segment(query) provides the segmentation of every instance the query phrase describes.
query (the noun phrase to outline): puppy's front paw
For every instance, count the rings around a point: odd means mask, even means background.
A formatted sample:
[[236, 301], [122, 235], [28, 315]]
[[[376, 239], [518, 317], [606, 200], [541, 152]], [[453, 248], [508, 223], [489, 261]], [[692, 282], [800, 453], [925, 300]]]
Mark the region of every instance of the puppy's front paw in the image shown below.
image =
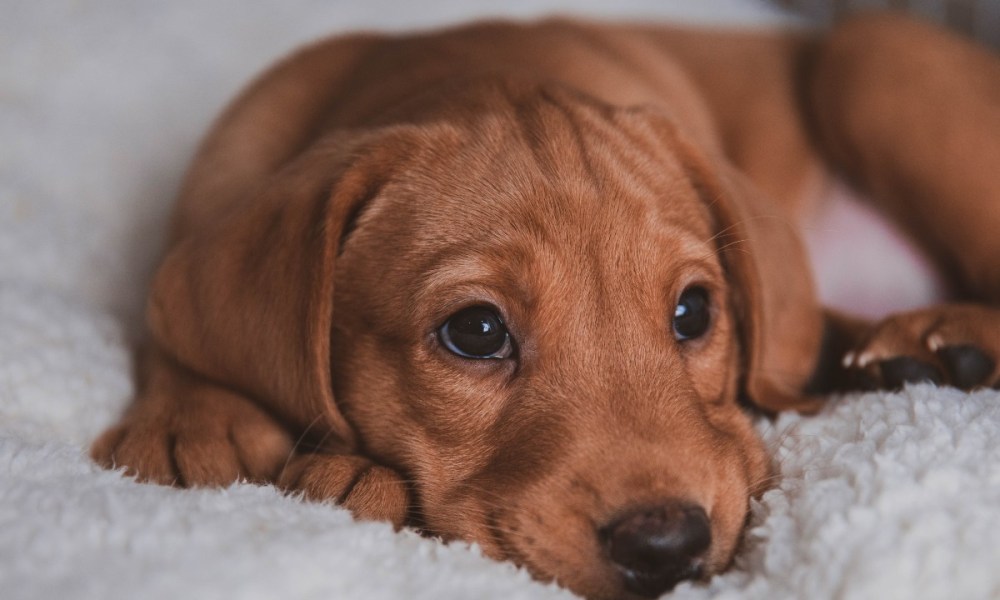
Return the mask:
[[859, 346], [845, 355], [844, 366], [872, 387], [884, 389], [899, 389], [906, 383], [927, 382], [954, 386], [965, 390], [1000, 385], [1000, 371], [997, 360], [1000, 355], [1000, 310], [979, 305], [944, 305], [891, 316], [880, 323]]
[[253, 403], [227, 391], [214, 389], [195, 392], [197, 396], [183, 399], [156, 397], [142, 398], [130, 414], [120, 423], [103, 434], [92, 446], [91, 453], [94, 460], [106, 468], [125, 468], [125, 473], [140, 480], [168, 485], [192, 486], [223, 486], [242, 479], [262, 482], [273, 481], [291, 452], [291, 440], [285, 429]]
[[302, 454], [292, 459], [279, 478], [279, 485], [290, 491], [302, 491], [308, 499], [319, 501], [330, 500], [350, 510], [356, 519], [390, 521], [397, 529], [404, 524], [410, 503], [409, 492], [405, 483], [396, 471], [376, 464], [364, 457], [353, 455]]

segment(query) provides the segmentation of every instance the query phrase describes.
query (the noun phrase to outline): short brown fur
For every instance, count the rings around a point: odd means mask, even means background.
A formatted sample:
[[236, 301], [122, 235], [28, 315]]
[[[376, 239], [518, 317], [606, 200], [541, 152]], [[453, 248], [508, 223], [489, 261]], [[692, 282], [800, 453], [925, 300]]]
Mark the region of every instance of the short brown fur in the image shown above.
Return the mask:
[[[414, 524], [433, 534], [478, 542], [490, 556], [508, 559], [591, 598], [631, 597], [594, 531], [627, 511], [676, 498], [702, 507], [709, 518], [712, 542], [703, 559], [703, 576], [724, 570], [736, 551], [752, 496], [767, 488], [770, 464], [741, 399], [766, 411], [818, 409], [822, 392], [859, 382], [892, 387], [888, 361], [907, 356], [962, 386], [997, 385], [1000, 350], [1000, 192], [990, 170], [1000, 163], [1000, 66], [993, 55], [942, 31], [889, 14], [845, 21], [826, 37], [551, 21], [531, 25], [487, 23], [420, 35], [339, 37], [303, 49], [262, 75], [221, 117], [194, 161], [178, 203], [170, 245], [150, 293], [148, 367], [139, 397], [122, 422], [93, 444], [94, 459], [146, 480], [183, 485], [223, 485], [242, 478], [271, 482], [346, 506], [358, 517]], [[954, 278], [965, 305], [943, 305], [869, 324], [838, 317], [817, 302], [796, 223], [809, 209], [809, 192], [835, 169], [852, 178], [917, 237]], [[497, 308], [518, 346], [513, 359], [474, 361], [448, 353], [435, 332], [458, 308], [486, 304]], [[700, 338], [681, 343], [671, 334], [673, 310], [682, 291], [695, 284], [709, 291], [712, 327]], [[952, 358], [960, 354], [982, 359], [975, 379]]]

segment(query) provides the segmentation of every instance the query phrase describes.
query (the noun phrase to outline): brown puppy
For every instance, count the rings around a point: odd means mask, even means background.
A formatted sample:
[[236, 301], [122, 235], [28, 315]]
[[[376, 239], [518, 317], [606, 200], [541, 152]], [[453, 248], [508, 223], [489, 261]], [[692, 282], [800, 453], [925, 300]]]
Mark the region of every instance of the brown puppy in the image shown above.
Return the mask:
[[[94, 444], [94, 458], [147, 480], [184, 485], [223, 485], [240, 478], [269, 481], [345, 505], [359, 517], [413, 524], [442, 537], [477, 541], [493, 557], [509, 559], [588, 597], [655, 596], [683, 579], [717, 573], [733, 559], [752, 496], [767, 487], [770, 463], [740, 400], [769, 411], [817, 408], [821, 393], [862, 383], [891, 387], [923, 377], [967, 387], [996, 384], [1000, 334], [1000, 289], [1000, 193], [990, 169], [1000, 163], [1000, 63], [986, 52], [924, 25], [885, 15], [848, 22], [823, 39], [785, 33], [751, 34], [553, 21], [532, 25], [487, 23], [427, 35], [342, 37], [306, 48], [269, 71], [235, 102], [211, 132], [194, 163], [178, 205], [171, 245], [153, 285], [148, 312], [152, 341], [141, 395], [124, 419]], [[941, 305], [872, 325], [828, 313], [817, 302], [797, 229], [828, 169], [841, 168], [922, 241], [972, 305]]]

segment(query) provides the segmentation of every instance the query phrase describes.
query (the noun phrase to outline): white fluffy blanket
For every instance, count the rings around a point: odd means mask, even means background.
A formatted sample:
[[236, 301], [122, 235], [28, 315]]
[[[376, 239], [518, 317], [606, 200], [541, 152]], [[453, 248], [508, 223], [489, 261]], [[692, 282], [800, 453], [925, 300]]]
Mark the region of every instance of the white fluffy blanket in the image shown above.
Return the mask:
[[[0, 21], [0, 596], [7, 598], [169, 599], [184, 598], [391, 599], [570, 598], [568, 591], [536, 583], [509, 564], [493, 563], [465, 544], [446, 545], [380, 524], [355, 524], [342, 509], [285, 498], [272, 488], [237, 484], [226, 490], [181, 490], [140, 484], [94, 467], [84, 454], [87, 443], [123, 409], [132, 391], [131, 355], [145, 284], [159, 247], [165, 216], [193, 144], [222, 104], [253, 72], [295, 44], [328, 32], [363, 27], [424, 27], [497, 12], [487, 0], [424, 2], [288, 0], [279, 3], [185, 0], [157, 3], [126, 0], [38, 0], [4, 3]], [[683, 584], [673, 594], [678, 598], [998, 598], [1000, 588], [1000, 394], [915, 387], [900, 393], [846, 397], [813, 419], [787, 415], [759, 426], [781, 465], [783, 479], [755, 508], [749, 547], [732, 570], [704, 585]], [[759, 22], [777, 18], [746, 0], [618, 1], [613, 9], [589, 1], [505, 2], [503, 15], [532, 16], [550, 11]]]

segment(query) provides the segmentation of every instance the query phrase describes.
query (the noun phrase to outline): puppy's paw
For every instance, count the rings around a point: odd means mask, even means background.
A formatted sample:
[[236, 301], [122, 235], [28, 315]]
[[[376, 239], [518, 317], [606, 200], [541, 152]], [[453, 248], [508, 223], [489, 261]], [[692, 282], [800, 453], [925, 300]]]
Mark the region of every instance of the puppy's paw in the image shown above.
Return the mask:
[[1000, 382], [998, 363], [1000, 356], [1000, 310], [979, 305], [943, 305], [926, 309], [894, 315], [879, 323], [859, 346], [845, 355], [843, 365], [868, 387], [884, 389], [899, 389], [906, 383], [929, 382], [968, 390], [980, 387], [997, 387]]
[[404, 481], [396, 471], [376, 464], [362, 456], [348, 455], [302, 454], [292, 459], [279, 477], [279, 485], [289, 491], [302, 491], [309, 500], [324, 501], [329, 500], [350, 510], [356, 519], [390, 521], [397, 529], [404, 524], [410, 503], [409, 491]]
[[291, 452], [292, 442], [286, 430], [252, 402], [223, 390], [212, 389], [182, 400], [151, 397], [142, 399], [121, 423], [104, 433], [92, 446], [91, 453], [94, 460], [106, 468], [125, 468], [125, 473], [143, 481], [182, 486], [222, 486], [244, 479], [258, 482], [273, 481]]

